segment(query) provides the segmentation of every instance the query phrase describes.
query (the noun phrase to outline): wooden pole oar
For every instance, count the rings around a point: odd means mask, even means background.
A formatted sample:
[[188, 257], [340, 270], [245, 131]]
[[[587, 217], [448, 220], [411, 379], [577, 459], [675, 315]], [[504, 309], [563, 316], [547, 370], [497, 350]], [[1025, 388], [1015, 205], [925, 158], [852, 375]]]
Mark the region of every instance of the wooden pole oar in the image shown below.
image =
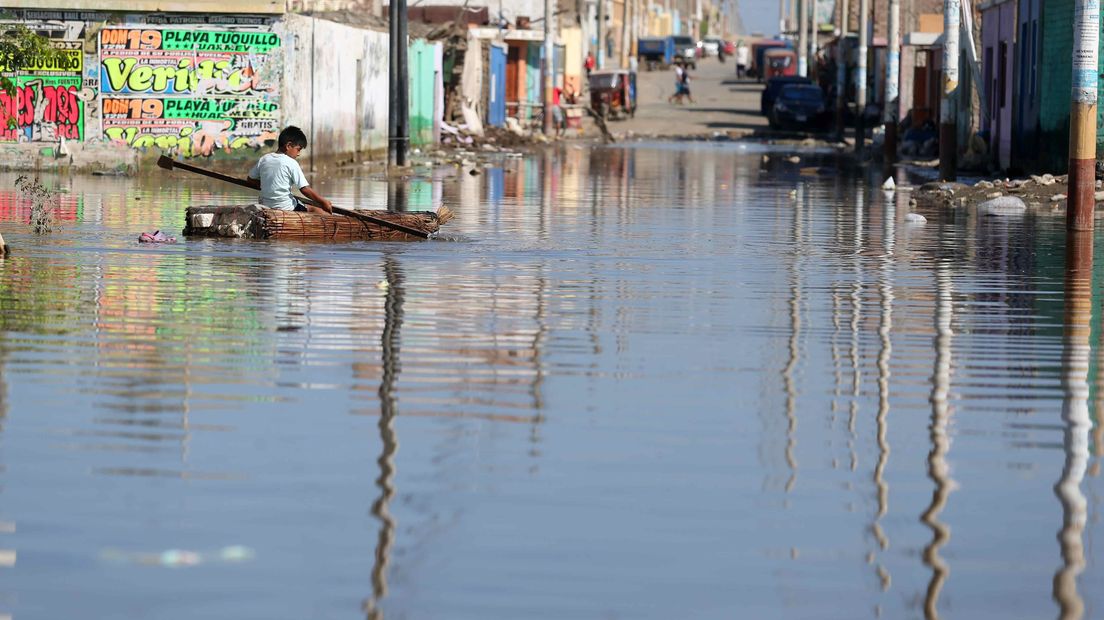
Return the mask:
[[[219, 173], [181, 162], [175, 160], [167, 156], [162, 155], [157, 162], [158, 167], [168, 170], [180, 169], [255, 190], [257, 186], [247, 180]], [[333, 213], [357, 219], [411, 235], [423, 238], [429, 238], [430, 234], [421, 230], [344, 208], [333, 206]], [[314, 201], [306, 197], [299, 196], [295, 197], [302, 202], [316, 206], [320, 206]]]

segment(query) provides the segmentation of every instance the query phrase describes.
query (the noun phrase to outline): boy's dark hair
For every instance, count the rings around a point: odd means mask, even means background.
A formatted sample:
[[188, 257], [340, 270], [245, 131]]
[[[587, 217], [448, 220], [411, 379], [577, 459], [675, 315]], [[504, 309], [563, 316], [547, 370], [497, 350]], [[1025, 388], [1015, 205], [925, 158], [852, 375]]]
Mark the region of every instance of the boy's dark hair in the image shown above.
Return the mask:
[[306, 148], [308, 144], [306, 135], [301, 129], [295, 126], [288, 126], [279, 134], [278, 141], [278, 150], [284, 150], [287, 145], [297, 146], [302, 148]]

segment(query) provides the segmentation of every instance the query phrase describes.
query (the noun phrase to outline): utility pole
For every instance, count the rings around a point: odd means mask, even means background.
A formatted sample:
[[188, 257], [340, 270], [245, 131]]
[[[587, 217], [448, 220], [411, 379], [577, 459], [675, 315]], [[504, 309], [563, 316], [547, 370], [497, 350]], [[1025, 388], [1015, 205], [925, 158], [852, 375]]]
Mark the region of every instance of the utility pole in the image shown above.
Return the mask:
[[848, 37], [849, 19], [849, 0], [842, 0], [842, 10], [840, 15], [839, 34], [836, 51], [837, 61], [837, 69], [836, 84], [837, 88], [836, 99], [836, 127], [837, 137], [842, 141], [845, 131], [845, 122], [847, 75], [847, 57], [845, 53], [844, 45]]
[[606, 49], [605, 40], [605, 8], [606, 0], [597, 0], [597, 45], [596, 63], [597, 69], [605, 69], [605, 64]]
[[884, 156], [886, 161], [891, 163], [896, 161], [897, 147], [897, 125], [895, 108], [899, 94], [900, 52], [901, 45], [900, 0], [889, 0], [888, 46], [886, 68], [886, 80], [883, 116], [885, 127]]
[[807, 54], [808, 58], [807, 73], [812, 78], [815, 73], [816, 63], [816, 52], [818, 48], [817, 33], [817, 14], [818, 0], [810, 0], [811, 6], [810, 5], [808, 24], [809, 31], [808, 42], [809, 48]]
[[869, 80], [868, 71], [868, 49], [870, 28], [869, 17], [869, 0], [860, 0], [860, 8], [857, 23], [859, 30], [859, 38], [857, 68], [857, 91], [856, 98], [857, 110], [855, 144], [856, 153], [861, 153], [864, 147], [865, 139], [865, 124], [864, 113], [867, 102], [867, 88]]
[[939, 164], [940, 179], [948, 181], [956, 180], [957, 160], [957, 104], [959, 81], [960, 0], [944, 0], [943, 90], [940, 107]]
[[780, 35], [785, 32], [786, 28], [786, 10], [787, 0], [779, 0], [779, 33]]
[[631, 15], [632, 5], [635, 0], [622, 0], [623, 4], [622, 11], [621, 46], [621, 50], [619, 63], [622, 69], [629, 69], [629, 59], [631, 51], [631, 31], [632, 33]]
[[798, 0], [798, 13], [797, 22], [798, 44], [798, 63], [797, 72], [799, 76], [806, 77], [808, 74], [808, 51], [807, 30], [805, 25], [808, 17], [809, 0]]
[[1069, 150], [1069, 190], [1067, 208], [1067, 230], [1072, 231], [1089, 231], [1093, 229], [1095, 182], [1097, 92], [1098, 84], [1097, 68], [1100, 21], [1099, 0], [1076, 0], [1074, 8], [1074, 41], [1072, 59], [1071, 124]]
[[389, 70], [389, 137], [388, 160], [389, 166], [405, 166], [407, 162], [407, 153], [409, 142], [408, 77], [407, 54], [407, 9], [406, 0], [390, 0], [389, 11], [389, 29], [390, 47]]
[[543, 31], [544, 39], [543, 46], [544, 58], [542, 64], [542, 72], [543, 96], [542, 100], [544, 113], [543, 118], [543, 131], [546, 136], [552, 136], [555, 131], [552, 120], [552, 97], [554, 86], [554, 51], [552, 21], [554, 17], [553, 0], [544, 0], [544, 18]]

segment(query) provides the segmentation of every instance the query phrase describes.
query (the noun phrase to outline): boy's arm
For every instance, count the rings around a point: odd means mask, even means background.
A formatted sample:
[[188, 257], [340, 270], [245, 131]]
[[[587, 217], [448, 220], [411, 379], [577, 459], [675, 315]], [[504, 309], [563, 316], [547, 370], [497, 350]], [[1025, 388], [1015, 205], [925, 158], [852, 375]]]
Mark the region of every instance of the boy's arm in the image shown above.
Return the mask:
[[260, 191], [261, 187], [259, 176], [259, 162], [253, 165], [247, 176], [247, 181], [253, 189]]
[[304, 186], [299, 189], [303, 195], [319, 204], [318, 205], [331, 214], [333, 211], [332, 203], [313, 190], [310, 186]]

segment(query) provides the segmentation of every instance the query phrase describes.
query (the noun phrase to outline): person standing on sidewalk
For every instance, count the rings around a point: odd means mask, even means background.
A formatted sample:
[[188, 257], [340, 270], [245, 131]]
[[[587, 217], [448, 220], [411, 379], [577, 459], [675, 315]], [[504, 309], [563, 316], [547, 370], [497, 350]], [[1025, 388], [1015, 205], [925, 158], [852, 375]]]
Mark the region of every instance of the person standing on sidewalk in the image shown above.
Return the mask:
[[737, 75], [739, 79], [745, 78], [747, 73], [750, 51], [745, 42], [741, 39], [735, 51], [735, 56]]

